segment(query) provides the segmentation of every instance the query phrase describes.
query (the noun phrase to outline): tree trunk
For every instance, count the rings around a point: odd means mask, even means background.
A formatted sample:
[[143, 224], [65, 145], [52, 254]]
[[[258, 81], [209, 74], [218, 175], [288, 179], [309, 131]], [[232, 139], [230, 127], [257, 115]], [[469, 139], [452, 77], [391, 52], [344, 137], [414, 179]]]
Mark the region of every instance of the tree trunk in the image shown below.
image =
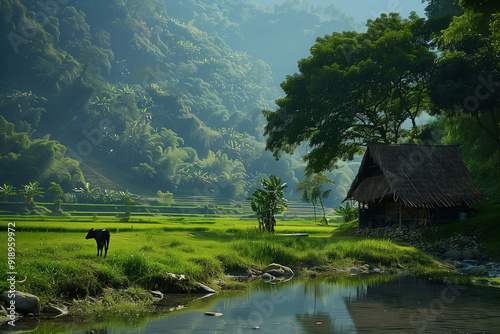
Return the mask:
[[325, 222], [326, 225], [328, 225], [328, 222], [326, 218], [326, 214], [324, 208], [321, 198], [321, 195], [319, 198], [321, 206], [323, 211]]

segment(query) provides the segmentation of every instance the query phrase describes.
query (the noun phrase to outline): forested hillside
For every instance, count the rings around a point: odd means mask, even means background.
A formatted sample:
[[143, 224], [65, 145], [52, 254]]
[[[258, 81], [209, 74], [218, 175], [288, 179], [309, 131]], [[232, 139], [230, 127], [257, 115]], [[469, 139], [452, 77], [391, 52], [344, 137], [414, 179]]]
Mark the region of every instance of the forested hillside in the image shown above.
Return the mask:
[[[3, 33], [0, 42], [0, 183], [19, 186], [35, 181], [47, 188], [52, 181], [60, 184], [66, 193], [86, 185], [78, 161], [83, 162], [116, 182], [134, 186], [134, 191], [152, 194], [160, 190], [177, 194], [218, 196], [241, 199], [265, 177], [274, 173], [290, 184], [290, 196], [304, 174], [304, 165], [299, 153], [284, 156], [277, 162], [265, 148], [263, 129], [265, 120], [261, 113], [263, 109], [274, 108], [274, 100], [283, 94], [277, 85], [295, 70], [297, 60], [306, 55], [315, 38], [333, 31], [352, 30], [361, 28], [334, 6], [318, 9], [292, 1], [269, 9], [248, 2], [148, 0], [66, 1], [0, 0], [0, 28]], [[353, 177], [357, 163], [343, 164], [329, 176], [337, 181], [334, 189], [336, 202], [342, 199]], [[91, 182], [90, 187], [103, 187]]]

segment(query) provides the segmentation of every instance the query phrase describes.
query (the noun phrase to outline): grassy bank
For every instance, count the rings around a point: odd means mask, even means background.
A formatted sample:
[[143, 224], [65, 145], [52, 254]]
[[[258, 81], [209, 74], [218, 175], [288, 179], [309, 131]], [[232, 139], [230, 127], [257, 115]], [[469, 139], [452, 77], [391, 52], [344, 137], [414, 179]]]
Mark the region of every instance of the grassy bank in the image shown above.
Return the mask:
[[[365, 264], [394, 272], [401, 270], [438, 275], [449, 275], [432, 258], [412, 247], [381, 239], [352, 237], [353, 224], [332, 224], [323, 227], [312, 221], [279, 221], [276, 230], [277, 235], [262, 234], [256, 231], [254, 220], [220, 217], [220, 218], [199, 216], [185, 217], [154, 216], [136, 217], [125, 223], [114, 217], [45, 217], [3, 216], [0, 227], [2, 231], [7, 231], [7, 222], [16, 222], [16, 263], [17, 279], [21, 280], [26, 276], [26, 281], [17, 283], [16, 289], [39, 295], [43, 303], [64, 298], [77, 299], [99, 296], [110, 301], [104, 305], [119, 304], [121, 300], [129, 304], [144, 301], [144, 311], [150, 301], [143, 295], [144, 290], [162, 290], [168, 292], [179, 292], [193, 290], [196, 282], [201, 282], [217, 290], [241, 288], [239, 284], [233, 282], [226, 276], [246, 274], [250, 269], [258, 270], [273, 262], [288, 266], [305, 275], [337, 272], [342, 269]], [[86, 240], [85, 235], [90, 228], [108, 228], [111, 232], [110, 247], [107, 258], [96, 258], [96, 245], [94, 240]], [[457, 227], [449, 226], [455, 231], [483, 225], [470, 220]], [[278, 236], [286, 233], [310, 233], [308, 238]], [[180, 282], [166, 273], [184, 274], [188, 279]], [[9, 271], [5, 260], [1, 262], [0, 267], [3, 276]], [[0, 281], [0, 291], [8, 290], [6, 279], [2, 277]], [[6, 241], [0, 243], [0, 253], [7, 254]], [[493, 209], [488, 222], [499, 214]], [[113, 293], [113, 288], [123, 291], [123, 296]], [[495, 227], [492, 222], [489, 229], [483, 228], [489, 234]], [[81, 309], [82, 304], [74, 304]]]
[[[386, 240], [347, 239], [323, 238], [333, 233], [337, 226], [321, 226], [309, 221], [279, 222], [276, 233], [309, 233], [311, 237], [285, 237], [273, 235], [263, 235], [255, 231], [255, 221], [224, 218], [182, 218], [174, 219], [158, 218], [152, 219], [140, 218], [124, 223], [114, 218], [93, 220], [92, 217], [60, 218], [47, 217], [22, 220], [17, 217], [4, 217], [10, 220], [16, 219], [16, 268], [19, 280], [28, 277], [24, 283], [18, 283], [18, 289], [36, 294], [46, 301], [55, 297], [79, 298], [100, 294], [105, 287], [122, 288], [132, 286], [139, 286], [146, 289], [154, 289], [163, 281], [168, 280], [164, 273], [184, 274], [190, 279], [180, 289], [190, 289], [191, 283], [198, 281], [213, 286], [216, 279], [224, 280], [226, 274], [244, 274], [250, 268], [260, 269], [273, 261], [297, 269], [303, 268], [324, 271], [365, 263], [383, 267], [401, 267], [418, 270], [435, 267], [433, 261], [413, 248], [400, 246]], [[85, 234], [91, 228], [108, 228], [112, 233], [107, 259], [96, 257], [96, 246], [94, 240], [85, 240]], [[6, 243], [1, 243], [0, 252], [7, 254]], [[3, 273], [7, 272], [6, 262], [2, 261], [0, 267]], [[8, 287], [3, 279], [0, 284], [2, 291]], [[7, 221], [3, 221], [1, 230], [6, 230]]]

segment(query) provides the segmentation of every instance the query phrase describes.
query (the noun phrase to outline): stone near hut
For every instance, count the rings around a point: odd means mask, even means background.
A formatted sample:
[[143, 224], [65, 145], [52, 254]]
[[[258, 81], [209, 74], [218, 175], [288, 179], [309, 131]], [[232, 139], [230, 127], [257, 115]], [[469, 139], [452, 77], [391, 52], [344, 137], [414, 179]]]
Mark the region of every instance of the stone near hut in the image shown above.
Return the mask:
[[481, 254], [478, 248], [476, 247], [474, 247], [471, 251], [473, 255], [473, 258], [477, 260], [480, 260], [481, 258]]
[[354, 275], [360, 274], [360, 272], [356, 267], [352, 267], [351, 269], [350, 267], [350, 272], [353, 276]]
[[461, 252], [457, 250], [451, 250], [446, 252], [441, 256], [446, 259], [446, 258], [452, 260], [459, 260], [461, 257]]
[[[27, 314], [31, 313], [36, 314], [40, 314], [40, 301], [38, 297], [34, 295], [27, 293], [16, 291], [15, 294], [15, 302], [16, 312]], [[5, 292], [0, 296], [0, 300], [6, 303], [10, 303], [9, 292]]]
[[370, 273], [369, 272], [369, 266], [370, 265], [366, 264], [361, 266], [357, 269], [359, 269], [361, 273], [366, 274]]
[[363, 274], [368, 274], [369, 272], [369, 266], [370, 265], [366, 264], [365, 265], [357, 267], [354, 267], [350, 268], [350, 272], [352, 275]]
[[286, 278], [290, 278], [294, 276], [294, 272], [288, 267], [279, 264], [273, 263], [264, 268], [262, 272], [263, 274], [268, 272], [268, 274], [277, 278], [283, 277]]
[[488, 272], [487, 268], [483, 265], [481, 265], [474, 267], [466, 268], [459, 270], [460, 273], [471, 276], [476, 276], [480, 277], [484, 276], [488, 276]]
[[474, 255], [473, 254], [470, 250], [464, 250], [461, 252], [461, 256], [463, 260], [468, 260], [473, 259]]

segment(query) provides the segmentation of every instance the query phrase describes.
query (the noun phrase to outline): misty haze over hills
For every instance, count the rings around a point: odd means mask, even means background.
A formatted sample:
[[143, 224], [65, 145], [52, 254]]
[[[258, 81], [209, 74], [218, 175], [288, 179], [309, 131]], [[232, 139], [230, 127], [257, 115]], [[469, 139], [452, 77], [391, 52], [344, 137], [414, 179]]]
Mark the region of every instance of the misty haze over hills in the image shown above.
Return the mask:
[[[346, 15], [354, 16], [355, 20], [364, 24], [367, 19], [373, 19], [377, 17], [382, 13], [396, 12], [401, 14], [402, 17], [407, 17], [411, 11], [415, 11], [420, 17], [424, 17], [424, 8], [427, 5], [420, 0], [385, 0], [381, 1], [373, 0], [338, 0], [334, 1], [328, 0], [311, 0], [306, 2], [308, 2], [316, 6], [320, 5], [326, 7], [333, 3], [339, 7]], [[272, 6], [286, 2], [283, 0], [252, 0], [263, 5]], [[293, 2], [301, 2], [299, 1], [290, 1]], [[234, 1], [241, 1], [239, 0], [231, 0]]]

